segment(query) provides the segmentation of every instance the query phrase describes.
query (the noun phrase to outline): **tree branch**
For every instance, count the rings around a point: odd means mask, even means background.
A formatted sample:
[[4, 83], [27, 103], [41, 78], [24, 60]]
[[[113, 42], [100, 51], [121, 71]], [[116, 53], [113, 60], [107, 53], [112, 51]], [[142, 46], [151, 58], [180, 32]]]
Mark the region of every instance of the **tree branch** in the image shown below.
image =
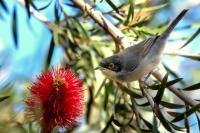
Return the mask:
[[[133, 44], [133, 42], [132, 42], [118, 29], [110, 22], [104, 17], [103, 16], [101, 12], [97, 11], [96, 11], [88, 4], [83, 1], [85, 0], [72, 0], [72, 2], [78, 6], [84, 12], [90, 15], [90, 17], [102, 27], [108, 31], [108, 32], [113, 38], [115, 42], [117, 42], [116, 41], [123, 45], [129, 44]], [[170, 91], [171, 91], [176, 95], [182, 100], [191, 106], [193, 106], [197, 104], [197, 102], [192, 99], [179, 90], [173, 87], [169, 87]], [[157, 79], [161, 81], [164, 76], [163, 75], [163, 74], [156, 72], [155, 71], [153, 75], [157, 78]]]
[[[171, 91], [178, 97], [186, 103], [191, 106], [194, 106], [198, 104], [199, 103], [189, 97], [180, 90], [174, 87], [175, 86], [171, 86], [167, 88]], [[153, 72], [154, 77], [160, 81], [162, 81], [162, 80], [164, 76], [161, 72], [157, 70], [158, 71]]]
[[127, 46], [128, 45], [130, 46], [133, 42], [128, 38], [117, 28], [108, 20], [104, 17], [100, 11], [96, 11], [88, 4], [83, 1], [85, 0], [72, 0], [74, 3], [75, 4], [79, 7], [80, 7], [81, 10], [86, 13], [97, 23], [110, 34], [115, 42], [115, 43], [119, 44], [123, 46]]

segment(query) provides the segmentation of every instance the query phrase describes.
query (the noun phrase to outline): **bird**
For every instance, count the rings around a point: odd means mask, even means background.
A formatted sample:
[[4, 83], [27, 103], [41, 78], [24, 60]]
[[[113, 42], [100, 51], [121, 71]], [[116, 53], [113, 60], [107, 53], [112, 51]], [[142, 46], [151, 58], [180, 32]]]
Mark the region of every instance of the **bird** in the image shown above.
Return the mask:
[[108, 79], [114, 80], [118, 82], [124, 82], [129, 83], [133, 81], [139, 80], [145, 76], [146, 75], [150, 73], [159, 65], [168, 37], [175, 27], [184, 16], [188, 10], [189, 9], [183, 9], [179, 14], [169, 25], [164, 32], [159, 35], [154, 36], [146, 39], [142, 41], [135, 45], [129, 47], [120, 52], [117, 53], [100, 61], [99, 66], [95, 69], [99, 69]]

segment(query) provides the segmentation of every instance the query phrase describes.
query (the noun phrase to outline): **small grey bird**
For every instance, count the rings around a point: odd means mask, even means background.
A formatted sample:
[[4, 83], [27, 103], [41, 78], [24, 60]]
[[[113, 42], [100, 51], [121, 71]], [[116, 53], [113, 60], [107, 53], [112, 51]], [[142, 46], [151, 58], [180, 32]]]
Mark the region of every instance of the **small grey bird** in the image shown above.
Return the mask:
[[143, 76], [148, 74], [154, 70], [160, 62], [161, 58], [167, 39], [172, 31], [178, 23], [181, 20], [188, 10], [184, 9], [174, 20], [162, 34], [154, 37], [151, 37], [141, 42], [136, 45], [131, 46], [120, 52], [102, 60], [97, 68], [99, 68], [102, 72], [105, 75], [110, 79], [120, 82], [129, 82], [141, 79]]

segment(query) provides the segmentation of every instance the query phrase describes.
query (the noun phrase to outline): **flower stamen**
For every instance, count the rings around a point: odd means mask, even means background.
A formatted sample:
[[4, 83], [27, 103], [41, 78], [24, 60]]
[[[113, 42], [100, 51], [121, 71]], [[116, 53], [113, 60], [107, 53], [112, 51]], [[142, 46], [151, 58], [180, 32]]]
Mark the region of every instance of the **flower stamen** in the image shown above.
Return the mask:
[[56, 78], [54, 82], [53, 83], [53, 87], [57, 92], [60, 88], [65, 87], [66, 87], [66, 85], [65, 81], [59, 78]]

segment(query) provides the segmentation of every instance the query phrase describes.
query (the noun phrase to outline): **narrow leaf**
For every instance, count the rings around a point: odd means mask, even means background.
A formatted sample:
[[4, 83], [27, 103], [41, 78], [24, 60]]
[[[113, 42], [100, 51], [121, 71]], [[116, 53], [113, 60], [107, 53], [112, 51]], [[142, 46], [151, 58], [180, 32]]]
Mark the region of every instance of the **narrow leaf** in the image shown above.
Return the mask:
[[0, 102], [4, 101], [5, 100], [11, 96], [3, 96], [5, 97], [0, 97]]
[[57, 22], [59, 22], [60, 18], [58, 5], [57, 4], [59, 3], [56, 2], [54, 6], [54, 10], [55, 20]]
[[73, 19], [73, 23], [79, 31], [81, 35], [83, 35], [85, 39], [89, 39], [88, 33], [86, 31], [82, 25], [77, 19]]
[[186, 128], [183, 127], [180, 127], [170, 122], [169, 123], [175, 130], [180, 131], [184, 131], [182, 130]]
[[97, 98], [99, 95], [101, 91], [101, 90], [105, 84], [107, 79], [106, 77], [101, 84], [94, 98]]
[[131, 21], [133, 20], [134, 12], [134, 0], [129, 0], [130, 6], [128, 12], [127, 19], [126, 17], [125, 25], [126, 25]]
[[93, 93], [92, 89], [93, 88], [89, 87], [89, 99], [87, 104], [87, 108], [85, 109], [87, 109], [86, 114], [86, 122], [89, 123], [91, 113], [92, 107], [93, 102], [94, 104]]
[[152, 132], [154, 133], [158, 133], [159, 132], [158, 129], [158, 125], [155, 114], [153, 117], [153, 127]]
[[182, 79], [180, 81], [182, 85], [186, 85], [186, 83], [182, 80], [183, 79], [179, 77], [178, 74], [169, 67], [163, 63], [162, 63], [164, 67], [167, 71], [167, 72], [177, 79]]
[[114, 10], [118, 13], [119, 13], [119, 11], [117, 7], [115, 5], [111, 0], [106, 0], [106, 1], [112, 8]]
[[111, 91], [111, 90], [113, 87], [112, 88], [113, 83], [111, 82], [107, 83], [109, 84], [105, 84], [105, 93], [104, 106], [104, 110], [106, 110], [107, 109], [108, 101]]
[[29, 18], [31, 17], [30, 8], [30, 3], [32, 3], [32, 0], [25, 0], [25, 5], [27, 13]]
[[48, 4], [42, 7], [37, 9], [39, 11], [43, 10], [49, 7], [51, 4], [53, 0], [51, 0]]
[[157, 104], [157, 111], [156, 115], [162, 124], [165, 128], [167, 130], [170, 132], [172, 132], [171, 125], [170, 127], [169, 123], [165, 118], [161, 112]]
[[195, 113], [197, 119], [199, 130], [200, 132], [200, 120], [197, 113]]
[[140, 95], [131, 90], [124, 86], [120, 85], [118, 85], [121, 90], [133, 97], [139, 99], [144, 97]]
[[168, 77], [168, 74], [166, 74], [163, 79], [160, 87], [154, 99], [155, 103], [159, 105], [162, 98], [163, 97], [166, 86]]
[[188, 44], [198, 36], [200, 32], [200, 28], [198, 28], [198, 29], [188, 40], [184, 45], [183, 43], [183, 47], [182, 45], [179, 49], [181, 49], [188, 45]]
[[190, 127], [189, 122], [186, 115], [184, 115], [184, 123], [186, 128], [186, 132], [189, 133], [190, 133]]
[[186, 107], [184, 106], [186, 105], [182, 105], [173, 103], [165, 102], [166, 101], [161, 101], [160, 104], [161, 105], [167, 108], [174, 109], [178, 109]]
[[[147, 12], [159, 10], [169, 5], [168, 3], [164, 3], [160, 5], [157, 5], [148, 7], [144, 7], [142, 10], [143, 12]], [[140, 12], [140, 9], [136, 9], [135, 12]], [[147, 0], [147, 1], [148, 1], [149, 0]]]
[[188, 87], [182, 89], [180, 90], [189, 91], [200, 89], [200, 83], [198, 83], [193, 85], [192, 85]]
[[50, 65], [53, 54], [53, 52], [55, 45], [53, 35], [50, 43], [50, 45], [49, 50], [46, 62], [46, 68], [47, 70]]
[[189, 116], [196, 111], [198, 111], [200, 108], [200, 104], [198, 104], [194, 106], [187, 111], [178, 115], [177, 117], [172, 120], [172, 122], [177, 122], [184, 119], [185, 115], [186, 115], [187, 118]]
[[[176, 83], [181, 81], [183, 79], [181, 78], [177, 78], [177, 79], [169, 81], [166, 83], [166, 87], [170, 87], [172, 85], [176, 84]], [[150, 88], [154, 90], [158, 90], [160, 87], [160, 85], [153, 85], [148, 87], [150, 87]]]
[[141, 104], [135, 103], [139, 106], [143, 106], [141, 107], [149, 106], [151, 104], [148, 102], [146, 102]]
[[150, 129], [154, 128], [153, 127], [153, 126], [150, 122], [146, 120], [142, 117], [141, 118], [146, 126]]
[[173, 117], [175, 117], [181, 114], [180, 112], [167, 111], [166, 112]]
[[0, 0], [0, 4], [4, 10], [8, 13], [8, 9], [5, 3], [4, 4], [4, 0]]
[[110, 118], [106, 124], [106, 125], [102, 131], [100, 132], [102, 133], [106, 133], [106, 132], [108, 128], [111, 124], [114, 118], [114, 117], [113, 113]]
[[16, 6], [14, 6], [13, 15], [12, 22], [12, 26], [13, 36], [16, 49], [18, 46], [18, 41], [17, 28], [17, 13]]

